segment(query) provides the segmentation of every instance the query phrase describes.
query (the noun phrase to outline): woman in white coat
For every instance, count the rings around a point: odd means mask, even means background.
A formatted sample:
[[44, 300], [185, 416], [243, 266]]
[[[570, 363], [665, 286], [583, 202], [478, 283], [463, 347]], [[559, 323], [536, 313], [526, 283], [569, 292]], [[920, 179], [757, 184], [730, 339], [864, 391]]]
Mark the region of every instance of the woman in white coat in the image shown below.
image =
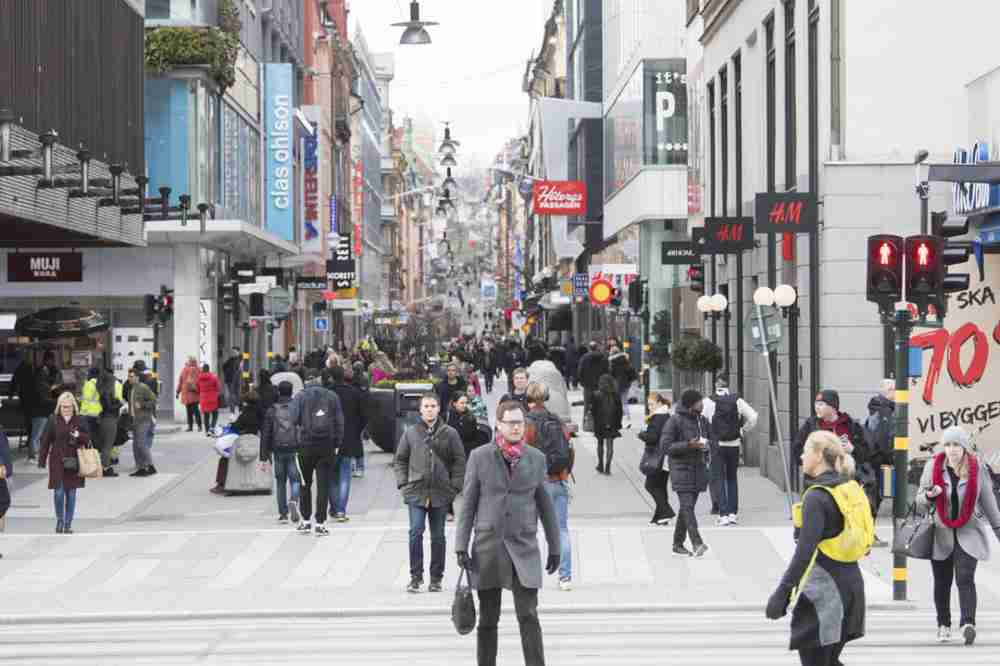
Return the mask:
[[917, 507], [926, 510], [934, 508], [934, 543], [931, 563], [934, 577], [934, 596], [937, 618], [939, 643], [951, 641], [951, 589], [953, 580], [958, 586], [961, 615], [960, 630], [966, 645], [972, 645], [976, 636], [976, 615], [977, 597], [974, 577], [978, 562], [988, 560], [990, 555], [990, 531], [1000, 540], [1000, 514], [988, 470], [976, 457], [972, 450], [969, 434], [960, 427], [954, 426], [943, 431], [941, 439], [943, 452], [935, 455], [925, 467], [916, 497]]

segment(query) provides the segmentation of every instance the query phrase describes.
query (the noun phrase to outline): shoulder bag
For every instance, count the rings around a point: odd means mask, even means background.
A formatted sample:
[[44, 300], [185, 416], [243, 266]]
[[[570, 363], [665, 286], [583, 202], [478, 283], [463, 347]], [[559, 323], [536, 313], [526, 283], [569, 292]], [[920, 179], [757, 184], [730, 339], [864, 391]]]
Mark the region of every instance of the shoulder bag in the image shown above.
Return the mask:
[[935, 525], [934, 520], [935, 509], [932, 504], [930, 509], [926, 515], [917, 514], [916, 502], [912, 502], [906, 516], [896, 531], [893, 542], [892, 551], [894, 555], [904, 555], [909, 558], [931, 560], [933, 555]]
[[[461, 635], [466, 635], [472, 632], [477, 624], [477, 614], [468, 569], [463, 567], [460, 572], [459, 578], [456, 585], [455, 594], [452, 606], [452, 621], [457, 632]], [[461, 582], [464, 575], [466, 583]]]
[[649, 476], [658, 472], [664, 468], [664, 460], [666, 456], [666, 450], [657, 443], [653, 445], [646, 445], [639, 464], [639, 471], [644, 475]]
[[100, 454], [97, 449], [90, 447], [81, 447], [77, 449], [78, 475], [84, 478], [89, 478], [94, 479], [103, 477], [103, 468], [101, 463]]

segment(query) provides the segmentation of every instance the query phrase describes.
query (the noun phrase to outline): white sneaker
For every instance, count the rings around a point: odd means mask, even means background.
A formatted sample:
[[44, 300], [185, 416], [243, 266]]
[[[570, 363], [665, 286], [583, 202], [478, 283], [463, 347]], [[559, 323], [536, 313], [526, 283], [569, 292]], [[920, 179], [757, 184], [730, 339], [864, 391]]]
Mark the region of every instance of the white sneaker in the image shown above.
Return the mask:
[[728, 519], [728, 524], [731, 525], [737, 525], [738, 523], [738, 515], [736, 514], [731, 514], [727, 517]]
[[937, 634], [937, 642], [942, 643], [947, 643], [951, 641], [951, 632], [950, 627], [943, 626], [939, 626]]
[[725, 515], [721, 515], [716, 518], [716, 526], [725, 526], [729, 524], [729, 517]]
[[560, 591], [571, 591], [573, 588], [571, 579], [568, 578], [564, 579], [559, 579], [559, 587]]

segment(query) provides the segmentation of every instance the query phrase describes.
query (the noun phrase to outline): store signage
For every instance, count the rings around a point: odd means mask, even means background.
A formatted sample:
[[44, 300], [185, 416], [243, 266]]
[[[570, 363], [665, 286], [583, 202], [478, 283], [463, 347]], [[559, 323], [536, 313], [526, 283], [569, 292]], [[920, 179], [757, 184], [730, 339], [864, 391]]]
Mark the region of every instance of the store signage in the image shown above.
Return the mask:
[[661, 243], [661, 265], [688, 265], [693, 263], [697, 263], [700, 259], [700, 251], [694, 247], [693, 243], [685, 241], [679, 242], [666, 241]]
[[589, 285], [589, 275], [586, 273], [577, 273], [572, 276], [573, 290], [573, 296], [576, 298], [586, 298], [588, 293]]
[[336, 291], [351, 290], [355, 287], [356, 271], [356, 262], [351, 251], [351, 237], [347, 234], [337, 234], [337, 239], [331, 251], [331, 258], [326, 262], [327, 278], [331, 283], [332, 289]]
[[241, 284], [251, 284], [255, 282], [257, 273], [254, 263], [234, 263], [231, 268], [231, 280]]
[[756, 233], [816, 233], [818, 226], [818, 208], [816, 198], [810, 193], [789, 193], [757, 193], [755, 199], [754, 229]]
[[326, 290], [328, 286], [327, 280], [323, 278], [318, 278], [300, 277], [296, 279], [295, 286], [297, 290], [320, 291]]
[[582, 181], [535, 181], [533, 192], [533, 209], [535, 214], [567, 216], [586, 216], [587, 204], [587, 193], [586, 184]]
[[308, 254], [320, 254], [322, 250], [322, 224], [320, 214], [321, 209], [320, 202], [320, 163], [318, 147], [319, 123], [311, 122], [314, 134], [304, 136], [302, 143], [302, 224], [301, 252]]
[[294, 240], [294, 198], [292, 186], [294, 169], [293, 164], [293, 81], [292, 65], [288, 63], [265, 63], [265, 128], [267, 133], [266, 212], [265, 229], [288, 242]]
[[746, 217], [707, 217], [705, 221], [705, 231], [702, 240], [703, 244], [701, 248], [702, 254], [725, 254], [736, 253], [754, 248], [754, 227], [752, 218]]
[[497, 284], [492, 278], [484, 277], [481, 280], [481, 298], [485, 301], [496, 301], [497, 297]]
[[18, 252], [7, 255], [7, 278], [8, 282], [82, 282], [82, 253], [24, 253]]
[[337, 200], [336, 195], [331, 195], [329, 205], [329, 225], [328, 234], [335, 234], [339, 232], [338, 225], [338, 219]]
[[352, 216], [353, 228], [352, 232], [353, 238], [353, 250], [356, 257], [361, 257], [363, 249], [362, 227], [364, 218], [364, 181], [363, 162], [360, 160], [355, 160], [354, 165], [353, 190], [354, 201], [353, 202]]
[[215, 301], [212, 299], [200, 299], [199, 306], [199, 365], [209, 364], [210, 365], [215, 362], [212, 346], [215, 336], [214, 332], [215, 312]]
[[[986, 183], [953, 183], [953, 208], [956, 214], [964, 214], [974, 211], [989, 208], [1000, 207], [1000, 185], [993, 185]], [[969, 150], [961, 149], [956, 150], [953, 157], [953, 163], [974, 165], [984, 162], [997, 161], [1000, 157], [1000, 153], [995, 151], [992, 156], [989, 143], [984, 141], [977, 141]]]

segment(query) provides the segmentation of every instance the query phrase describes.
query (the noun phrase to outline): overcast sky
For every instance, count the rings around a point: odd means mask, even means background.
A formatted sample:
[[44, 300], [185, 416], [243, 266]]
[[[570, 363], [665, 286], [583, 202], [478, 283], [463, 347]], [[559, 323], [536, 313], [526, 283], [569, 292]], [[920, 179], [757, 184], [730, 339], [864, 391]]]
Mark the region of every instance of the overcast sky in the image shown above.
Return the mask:
[[390, 88], [390, 102], [398, 125], [404, 116], [426, 116], [435, 121], [452, 121], [453, 137], [462, 142], [461, 152], [468, 156], [466, 163], [459, 159], [459, 166], [482, 166], [499, 151], [506, 139], [524, 131], [528, 123], [528, 96], [520, 89], [526, 62], [541, 45], [545, 22], [552, 10], [553, 0], [420, 0], [421, 20], [438, 21], [441, 25], [428, 28], [433, 43], [426, 46], [401, 46], [398, 42], [403, 28], [390, 27], [391, 23], [409, 20], [409, 0], [352, 0], [349, 24], [352, 39], [359, 24], [372, 53], [393, 52], [396, 57], [396, 77]]

